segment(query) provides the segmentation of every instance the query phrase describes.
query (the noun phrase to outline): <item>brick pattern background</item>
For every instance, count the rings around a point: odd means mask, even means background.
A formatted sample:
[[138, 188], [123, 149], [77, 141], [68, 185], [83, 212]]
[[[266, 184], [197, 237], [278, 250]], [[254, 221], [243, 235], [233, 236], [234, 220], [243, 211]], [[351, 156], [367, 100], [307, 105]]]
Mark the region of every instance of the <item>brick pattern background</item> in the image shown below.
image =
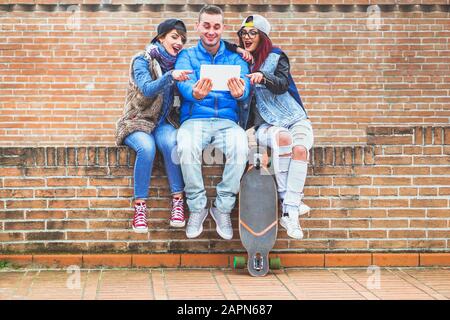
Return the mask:
[[[294, 77], [313, 122], [317, 145], [362, 144], [366, 142], [366, 128], [371, 125], [417, 125], [448, 124], [450, 117], [449, 104], [450, 76], [449, 51], [450, 25], [448, 0], [398, 0], [392, 6], [392, 1], [348, 0], [281, 0], [269, 6], [267, 1], [258, 0], [238, 1], [221, 0], [211, 1], [224, 7], [229, 28], [224, 37], [236, 41], [235, 33], [243, 17], [255, 11], [267, 16], [274, 27], [271, 36], [275, 44], [281, 46], [289, 55]], [[126, 89], [128, 64], [131, 56], [142, 49], [154, 35], [155, 26], [165, 18], [174, 17], [185, 19], [189, 30], [189, 47], [195, 43], [194, 24], [203, 1], [191, 0], [146, 1], [114, 0], [55, 1], [41, 0], [1, 0], [0, 6], [0, 146], [94, 145], [113, 146], [115, 122], [121, 113]], [[379, 13], [369, 4], [379, 4]]]
[[[170, 195], [161, 159], [157, 159], [150, 191], [150, 231], [147, 235], [130, 232], [134, 153], [123, 147], [62, 147], [0, 147], [0, 240], [3, 252], [208, 252], [227, 252], [244, 250], [238, 238], [237, 211], [233, 211], [234, 240], [224, 241], [217, 235], [214, 223], [209, 216], [205, 223], [205, 231], [198, 239], [187, 240], [184, 230], [171, 229], [168, 224]], [[305, 201], [313, 210], [300, 219], [306, 236], [302, 241], [290, 239], [283, 229], [279, 230], [275, 252], [409, 251], [448, 251], [450, 234], [450, 127], [368, 127], [368, 144], [364, 146], [318, 146], [313, 149], [305, 193]], [[220, 180], [223, 167], [215, 164], [205, 166], [203, 173], [208, 196], [215, 197], [215, 186]]]
[[[235, 33], [243, 17], [254, 12], [265, 14], [273, 25], [272, 39], [286, 51], [290, 58], [293, 74], [313, 123], [317, 145], [313, 149], [305, 193], [305, 202], [312, 207], [311, 214], [301, 217], [306, 239], [299, 241], [288, 238], [283, 229], [279, 230], [275, 254], [363, 252], [368, 257], [388, 251], [426, 254], [449, 251], [450, 225], [450, 149], [449, 0], [397, 0], [395, 5], [386, 0], [280, 0], [270, 6], [266, 0], [210, 1], [224, 6], [228, 28], [224, 38], [235, 40]], [[150, 231], [147, 235], [130, 232], [134, 153], [127, 148], [114, 146], [114, 124], [122, 111], [130, 57], [145, 46], [154, 34], [155, 26], [165, 18], [176, 17], [186, 21], [190, 32], [189, 46], [195, 43], [194, 24], [203, 1], [191, 0], [146, 1], [118, 0], [49, 1], [45, 0], [0, 0], [0, 250], [4, 253], [71, 253], [84, 254], [117, 252], [138, 253], [216, 253], [220, 255], [243, 250], [238, 237], [237, 211], [232, 212], [235, 235], [231, 242], [220, 239], [210, 218], [206, 219], [204, 235], [188, 241], [183, 230], [170, 229], [168, 223], [170, 194], [160, 156], [156, 160], [150, 191]], [[221, 165], [205, 165], [203, 173], [208, 195], [212, 200], [223, 169]]]

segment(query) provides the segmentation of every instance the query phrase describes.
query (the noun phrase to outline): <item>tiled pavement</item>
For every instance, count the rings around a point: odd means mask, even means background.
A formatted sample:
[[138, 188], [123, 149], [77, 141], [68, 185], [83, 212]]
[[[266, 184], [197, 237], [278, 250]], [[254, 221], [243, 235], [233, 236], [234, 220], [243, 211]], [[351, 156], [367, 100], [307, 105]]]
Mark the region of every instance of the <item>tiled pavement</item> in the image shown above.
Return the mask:
[[58, 269], [60, 270], [41, 269], [0, 270], [0, 300], [15, 299], [150, 299], [243, 299], [281, 299], [285, 300], [300, 299], [414, 299], [450, 299], [450, 268], [397, 268], [369, 269], [365, 268], [293, 269], [289, 268], [272, 272], [264, 278], [252, 278], [243, 270], [237, 271], [229, 269], [100, 269], [78, 270]]

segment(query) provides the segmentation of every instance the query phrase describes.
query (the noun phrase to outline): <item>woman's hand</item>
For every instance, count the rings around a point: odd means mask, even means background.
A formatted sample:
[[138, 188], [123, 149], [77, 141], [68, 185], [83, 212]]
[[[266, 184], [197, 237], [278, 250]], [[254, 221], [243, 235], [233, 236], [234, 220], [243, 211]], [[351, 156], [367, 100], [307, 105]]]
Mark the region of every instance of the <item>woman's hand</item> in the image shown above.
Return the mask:
[[256, 72], [254, 73], [249, 74], [245, 75], [249, 78], [250, 78], [251, 85], [258, 84], [260, 84], [264, 79], [264, 74], [261, 72]]
[[238, 47], [237, 48], [237, 53], [241, 54], [242, 57], [245, 61], [249, 63], [253, 63], [253, 58], [252, 54], [248, 51], [242, 48]]
[[172, 78], [176, 81], [185, 81], [190, 79], [188, 75], [189, 74], [193, 73], [193, 71], [191, 70], [173, 70], [172, 73]]

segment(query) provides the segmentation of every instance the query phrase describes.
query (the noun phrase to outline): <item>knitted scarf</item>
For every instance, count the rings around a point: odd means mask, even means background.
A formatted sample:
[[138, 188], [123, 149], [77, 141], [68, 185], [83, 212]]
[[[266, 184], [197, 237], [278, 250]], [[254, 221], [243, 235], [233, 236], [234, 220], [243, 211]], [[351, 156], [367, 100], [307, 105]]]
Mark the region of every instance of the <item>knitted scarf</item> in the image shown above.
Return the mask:
[[168, 71], [173, 69], [176, 61], [177, 56], [173, 56], [167, 52], [167, 51], [161, 43], [157, 42], [156, 43], [147, 45], [146, 50], [145, 49], [146, 58], [149, 59], [149, 58], [156, 59], [160, 65], [163, 72], [164, 73]]

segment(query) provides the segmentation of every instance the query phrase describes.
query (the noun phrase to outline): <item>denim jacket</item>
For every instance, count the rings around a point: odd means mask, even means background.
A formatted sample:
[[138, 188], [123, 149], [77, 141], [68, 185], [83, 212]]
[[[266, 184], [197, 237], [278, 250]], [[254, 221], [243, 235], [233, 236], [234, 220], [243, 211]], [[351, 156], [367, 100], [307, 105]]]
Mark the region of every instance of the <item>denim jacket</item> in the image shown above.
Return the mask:
[[[272, 125], [281, 126], [288, 126], [302, 119], [309, 118], [302, 102], [294, 81], [289, 71], [289, 63], [287, 58], [280, 48], [274, 48], [264, 62], [259, 71], [264, 74], [264, 83], [255, 85], [251, 93], [250, 97], [242, 107], [242, 112], [240, 116], [240, 124], [246, 129], [252, 126], [250, 114], [253, 108], [257, 108], [258, 113], [262, 117], [264, 121]], [[283, 55], [284, 59], [280, 59]]]

